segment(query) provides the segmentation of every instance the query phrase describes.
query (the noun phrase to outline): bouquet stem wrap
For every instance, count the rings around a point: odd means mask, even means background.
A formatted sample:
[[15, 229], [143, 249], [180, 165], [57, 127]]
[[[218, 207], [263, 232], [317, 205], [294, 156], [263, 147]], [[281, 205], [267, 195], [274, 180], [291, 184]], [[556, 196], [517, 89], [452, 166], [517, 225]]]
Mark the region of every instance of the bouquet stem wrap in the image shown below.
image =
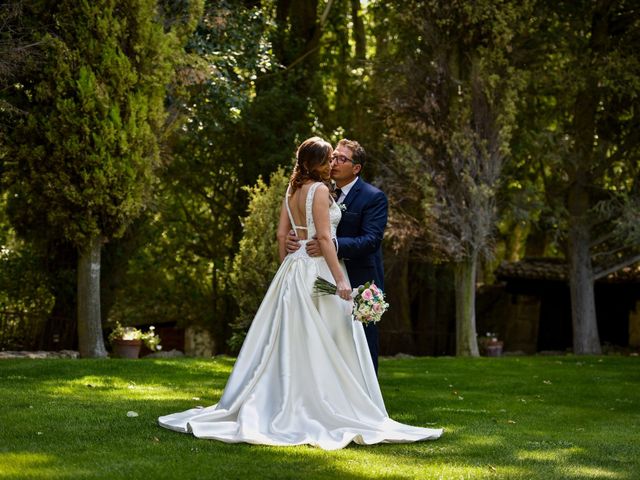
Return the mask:
[[[366, 325], [372, 323], [376, 323], [380, 321], [383, 313], [389, 308], [389, 304], [385, 300], [383, 292], [372, 281], [353, 289], [352, 293], [353, 303], [352, 318]], [[321, 277], [317, 277], [314, 286], [314, 291], [319, 295], [332, 294], [336, 294], [337, 290], [336, 285]]]

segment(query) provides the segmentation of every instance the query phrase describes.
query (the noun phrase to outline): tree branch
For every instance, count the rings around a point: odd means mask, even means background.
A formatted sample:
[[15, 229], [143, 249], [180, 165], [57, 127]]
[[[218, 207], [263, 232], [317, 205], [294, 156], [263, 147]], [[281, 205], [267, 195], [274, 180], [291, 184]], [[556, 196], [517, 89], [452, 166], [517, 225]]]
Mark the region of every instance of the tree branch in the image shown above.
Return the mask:
[[594, 271], [593, 277], [594, 281], [602, 278], [621, 269], [631, 265], [639, 261], [640, 261], [640, 254], [628, 258], [624, 260], [619, 263], [612, 266], [596, 272]]
[[333, 0], [328, 0], [322, 15], [320, 19], [320, 28], [322, 29], [325, 25], [333, 3]]

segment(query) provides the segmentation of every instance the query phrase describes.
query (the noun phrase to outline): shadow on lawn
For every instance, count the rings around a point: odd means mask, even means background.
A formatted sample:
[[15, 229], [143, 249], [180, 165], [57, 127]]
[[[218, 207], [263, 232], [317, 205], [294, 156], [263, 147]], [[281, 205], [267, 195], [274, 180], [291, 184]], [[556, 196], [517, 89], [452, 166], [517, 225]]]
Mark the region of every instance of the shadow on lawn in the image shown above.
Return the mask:
[[[351, 480], [380, 477], [391, 479], [420, 478], [608, 478], [623, 480], [637, 478], [630, 468], [637, 467], [633, 445], [623, 452], [613, 436], [610, 449], [601, 447], [607, 437], [589, 441], [560, 423], [561, 435], [546, 425], [538, 430], [526, 415], [557, 415], [549, 407], [566, 408], [571, 404], [571, 395], [547, 392], [555, 401], [522, 403], [519, 397], [531, 398], [540, 389], [548, 389], [548, 385], [518, 388], [514, 391], [482, 395], [481, 381], [454, 386], [465, 390], [466, 400], [455, 402], [448, 391], [420, 398], [419, 391], [410, 391], [386, 378], [386, 399], [391, 415], [401, 420], [437, 418], [438, 425], [445, 427], [445, 434], [439, 441], [368, 446], [352, 445], [340, 451], [327, 452], [311, 447], [274, 447], [232, 444], [200, 439], [160, 428], [155, 424], [158, 416], [216, 402], [221, 394], [234, 360], [221, 357], [216, 360], [75, 361], [48, 362], [43, 370], [38, 363], [5, 364], [0, 379], [0, 394], [7, 393], [11, 409], [2, 417], [4, 446], [0, 446], [0, 478], [279, 478], [337, 478]], [[598, 402], [587, 403], [578, 417], [593, 418], [598, 416]], [[26, 397], [15, 392], [16, 385], [30, 392]], [[505, 406], [509, 413], [498, 417], [499, 406]], [[604, 466], [601, 458], [603, 451], [611, 454]], [[127, 417], [128, 411], [136, 411], [138, 417]], [[512, 411], [518, 423], [509, 424]], [[452, 372], [445, 372], [453, 382], [457, 382]]]
[[36, 452], [0, 453], [0, 464], [13, 467], [3, 472], [1, 478], [198, 478], [262, 478], [287, 479], [310, 478], [334, 478], [353, 480], [384, 477], [388, 479], [433, 478], [593, 478], [633, 479], [633, 474], [623, 469], [603, 468], [585, 452], [564, 452], [560, 449], [545, 449], [545, 456], [527, 457], [502, 441], [475, 451], [478, 456], [491, 456], [495, 447], [499, 446], [503, 452], [502, 461], [485, 464], [470, 461], [464, 452], [466, 444], [463, 439], [451, 437], [448, 441], [400, 445], [354, 446], [335, 452], [326, 452], [310, 447], [269, 447], [240, 444], [234, 445], [212, 441], [200, 440], [173, 432], [159, 433], [159, 438], [150, 449], [141, 444], [150, 443], [146, 435], [130, 433], [128, 452], [116, 451], [105, 452], [86, 444], [88, 455], [62, 455], [44, 454]]

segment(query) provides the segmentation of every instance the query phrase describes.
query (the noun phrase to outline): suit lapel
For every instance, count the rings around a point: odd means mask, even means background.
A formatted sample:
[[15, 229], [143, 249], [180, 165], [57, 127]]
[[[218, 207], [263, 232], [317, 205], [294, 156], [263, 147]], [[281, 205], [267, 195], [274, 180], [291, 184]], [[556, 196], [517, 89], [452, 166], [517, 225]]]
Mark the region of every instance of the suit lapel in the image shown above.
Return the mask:
[[347, 209], [348, 210], [351, 204], [356, 197], [361, 188], [362, 181], [358, 176], [358, 179], [348, 193], [343, 202]]

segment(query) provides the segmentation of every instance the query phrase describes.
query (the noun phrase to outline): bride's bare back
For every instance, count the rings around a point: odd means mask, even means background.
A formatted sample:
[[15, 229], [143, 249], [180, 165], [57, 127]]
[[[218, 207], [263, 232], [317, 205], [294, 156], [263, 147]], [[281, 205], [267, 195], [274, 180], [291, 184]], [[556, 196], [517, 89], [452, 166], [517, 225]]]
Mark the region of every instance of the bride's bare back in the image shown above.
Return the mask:
[[[306, 216], [306, 201], [309, 190], [313, 184], [313, 181], [305, 184], [294, 192], [289, 194], [287, 200], [295, 225], [296, 234], [300, 240], [308, 240], [308, 234]], [[294, 228], [293, 224], [290, 228]]]

